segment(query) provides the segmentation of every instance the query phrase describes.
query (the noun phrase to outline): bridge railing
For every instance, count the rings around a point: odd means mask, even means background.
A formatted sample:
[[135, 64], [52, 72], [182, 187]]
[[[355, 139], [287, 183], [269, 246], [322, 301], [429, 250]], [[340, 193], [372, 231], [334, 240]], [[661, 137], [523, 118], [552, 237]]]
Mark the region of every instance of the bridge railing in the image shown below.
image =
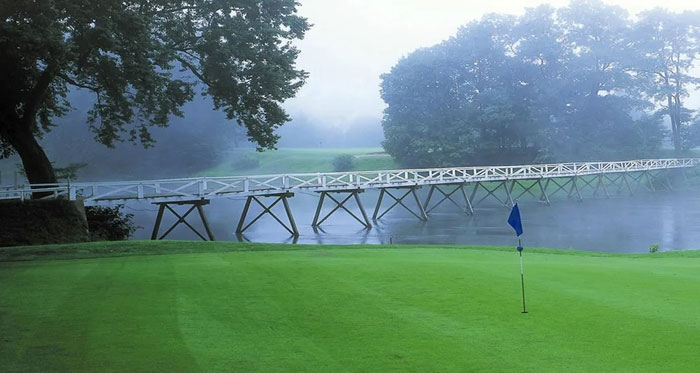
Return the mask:
[[51, 193], [44, 198], [83, 199], [86, 204], [107, 204], [130, 200], [146, 199], [156, 201], [208, 199], [239, 195], [256, 195], [303, 190], [314, 191], [348, 189], [369, 189], [385, 187], [477, 182], [581, 176], [605, 173], [615, 173], [691, 167], [700, 163], [698, 158], [679, 159], [651, 159], [609, 162], [572, 162], [568, 163], [500, 166], [463, 167], [370, 171], [260, 175], [223, 177], [206, 177], [139, 181], [41, 184], [0, 187], [0, 199], [27, 199], [38, 190]]

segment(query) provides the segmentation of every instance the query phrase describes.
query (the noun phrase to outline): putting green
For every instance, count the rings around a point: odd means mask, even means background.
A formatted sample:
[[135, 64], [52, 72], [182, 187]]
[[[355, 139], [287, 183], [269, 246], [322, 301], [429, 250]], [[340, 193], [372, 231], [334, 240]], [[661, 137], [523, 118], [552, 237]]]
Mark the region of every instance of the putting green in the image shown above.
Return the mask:
[[[580, 252], [563, 254], [542, 250], [524, 253], [529, 314], [521, 314], [519, 266], [516, 252], [485, 248], [367, 247], [199, 244], [170, 242], [169, 247], [190, 247], [209, 252], [0, 263], [0, 365], [3, 371], [41, 370], [124, 371], [196, 370], [279, 371], [453, 371], [476, 370], [517, 371], [695, 371], [700, 362], [700, 252], [643, 255], [598, 255]], [[130, 247], [155, 248], [154, 244], [129, 243]], [[111, 244], [112, 256], [119, 246]]]

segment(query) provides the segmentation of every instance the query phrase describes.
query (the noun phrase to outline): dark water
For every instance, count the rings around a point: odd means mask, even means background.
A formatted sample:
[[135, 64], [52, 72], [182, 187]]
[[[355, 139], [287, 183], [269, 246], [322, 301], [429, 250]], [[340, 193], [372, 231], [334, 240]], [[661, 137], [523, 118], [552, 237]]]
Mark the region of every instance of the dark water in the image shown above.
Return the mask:
[[[621, 196], [609, 198], [584, 198], [583, 203], [564, 198], [555, 201], [548, 207], [530, 198], [519, 201], [524, 227], [523, 242], [525, 246], [617, 252], [647, 252], [651, 244], [659, 244], [662, 250], [700, 249], [700, 193], [680, 193], [658, 192], [629, 196]], [[242, 239], [254, 242], [292, 242], [318, 244], [386, 244], [390, 242], [404, 244], [434, 244], [511, 245], [515, 243], [514, 235], [506, 221], [510, 209], [487, 200], [477, 207], [474, 216], [467, 215], [446, 201], [430, 214], [427, 222], [420, 221], [398, 206], [367, 230], [340, 209], [322, 225], [322, 230], [314, 231], [311, 225], [318, 197], [314, 194], [298, 194], [289, 200], [301, 235], [295, 240], [269, 216], [263, 217], [246, 231]], [[219, 199], [204, 207], [217, 240], [238, 241], [235, 231], [245, 200]], [[134, 236], [138, 239], [149, 239], [157, 207], [146, 203], [128, 204], [126, 211], [134, 214], [136, 223], [143, 227]], [[182, 224], [167, 237], [171, 239], [199, 239], [187, 228]], [[375, 190], [361, 194], [362, 201], [371, 217], [378, 194]], [[176, 220], [166, 213], [161, 229], [161, 234]], [[204, 233], [195, 211], [187, 219]], [[273, 210], [286, 222], [280, 202]], [[257, 205], [251, 208], [250, 220], [261, 210]], [[421, 198], [425, 198], [425, 191], [421, 191]], [[407, 200], [408, 206], [413, 206], [412, 201]], [[349, 203], [352, 210], [356, 205]]]

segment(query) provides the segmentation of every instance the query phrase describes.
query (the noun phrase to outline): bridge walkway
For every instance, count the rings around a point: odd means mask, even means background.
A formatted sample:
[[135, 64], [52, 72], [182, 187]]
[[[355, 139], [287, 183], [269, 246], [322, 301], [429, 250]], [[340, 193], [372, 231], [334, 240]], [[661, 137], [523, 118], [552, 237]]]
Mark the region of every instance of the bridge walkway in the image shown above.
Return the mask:
[[[289, 202], [296, 192], [311, 192], [320, 195], [312, 225], [317, 228], [335, 213], [343, 210], [366, 228], [371, 228], [371, 222], [359, 195], [367, 190], [379, 190], [379, 195], [372, 216], [373, 220], [380, 219], [394, 208], [401, 207], [420, 220], [427, 221], [429, 214], [444, 202], [449, 202], [468, 214], [474, 214], [477, 206], [487, 199], [494, 199], [505, 205], [511, 205], [524, 196], [530, 196], [547, 205], [551, 204], [551, 198], [559, 192], [582, 201], [582, 190], [592, 190], [594, 198], [598, 194], [610, 197], [610, 187], [619, 193], [622, 189], [633, 195], [641, 187], [654, 192], [658, 186], [671, 189], [669, 171], [694, 167], [700, 162], [700, 158], [682, 158], [678, 159], [651, 159], [605, 162], [581, 162], [504, 166], [460, 167], [421, 169], [238, 176], [107, 182], [70, 182], [58, 184], [43, 184], [0, 186], [0, 199], [28, 199], [38, 189], [48, 194], [45, 198], [63, 198], [82, 201], [87, 206], [96, 205], [109, 206], [135, 201], [146, 201], [160, 206], [151, 238], [162, 239], [180, 224], [186, 225], [202, 239], [214, 239], [202, 207], [215, 199], [238, 197], [247, 199], [236, 230], [239, 235], [265, 215], [269, 215], [294, 236], [300, 235]], [[179, 220], [163, 234], [159, 234], [160, 223], [166, 210], [173, 214]], [[185, 218], [196, 209], [206, 232], [206, 236], [197, 231]], [[246, 223], [253, 202], [263, 211]], [[275, 214], [273, 209], [280, 201], [286, 220]], [[427, 196], [422, 202], [417, 191], [423, 187], [429, 188]], [[190, 206], [184, 214], [177, 213], [173, 206]], [[328, 213], [322, 214], [326, 203], [334, 204]], [[382, 212], [383, 203], [388, 200], [389, 204]]]

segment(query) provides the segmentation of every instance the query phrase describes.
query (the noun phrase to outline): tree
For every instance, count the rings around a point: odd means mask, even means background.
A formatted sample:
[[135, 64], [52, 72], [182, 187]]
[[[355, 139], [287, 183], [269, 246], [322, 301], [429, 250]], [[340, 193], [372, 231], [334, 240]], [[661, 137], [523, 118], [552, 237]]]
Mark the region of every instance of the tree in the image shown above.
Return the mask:
[[509, 25], [513, 23], [512, 17], [492, 15], [462, 27], [457, 35], [438, 45], [416, 51], [402, 60], [387, 74], [382, 75], [382, 97], [388, 105], [384, 113], [385, 150], [405, 166], [420, 167], [491, 162], [514, 162], [514, 148], [531, 155], [533, 138], [528, 135], [530, 126], [522, 95], [524, 88], [517, 76], [513, 59], [509, 54]]
[[460, 29], [457, 35], [438, 45], [416, 51], [399, 61], [388, 74], [382, 76], [382, 97], [387, 104], [383, 121], [386, 150], [401, 163], [412, 166], [438, 166], [550, 161], [597, 160], [643, 156], [658, 148], [664, 135], [658, 117], [648, 112], [652, 106], [640, 93], [640, 80], [633, 70], [635, 61], [629, 36], [632, 21], [624, 10], [595, 0], [574, 1], [568, 8], [555, 9], [546, 5], [529, 9], [520, 17], [489, 15]]
[[632, 22], [627, 12], [622, 8], [605, 4], [598, 0], [573, 1], [568, 7], [556, 11], [561, 34], [560, 39], [567, 52], [564, 80], [568, 88], [561, 105], [567, 109], [558, 122], [565, 126], [565, 131], [558, 131], [562, 136], [553, 139], [551, 153], [555, 159], [585, 159], [608, 160], [617, 158], [641, 156], [640, 151], [648, 151], [648, 144], [659, 143], [663, 134], [660, 130], [660, 123], [646, 113], [652, 105], [640, 95], [639, 81], [631, 71], [636, 63], [629, 38]]
[[5, 1], [0, 7], [0, 86], [0, 151], [4, 157], [16, 152], [20, 157], [30, 183], [56, 183], [56, 175], [37, 138], [51, 129], [53, 117], [64, 115], [71, 108], [66, 96], [70, 89], [88, 90], [97, 100], [88, 115], [88, 123], [97, 141], [108, 146], [125, 139], [148, 146], [152, 144], [149, 128], [153, 126], [167, 126], [171, 116], [182, 116], [181, 105], [193, 99], [199, 83], [202, 94], [211, 96], [214, 107], [247, 128], [247, 136], [261, 148], [273, 148], [277, 140], [274, 130], [290, 119], [279, 104], [294, 95], [308, 75], [294, 66], [299, 51], [293, 45], [294, 40], [302, 38], [309, 26], [306, 20], [296, 14], [297, 3], [293, 0], [39, 0]]
[[660, 105], [660, 112], [666, 115], [670, 121], [675, 154], [679, 157], [684, 149], [684, 134], [688, 132], [687, 127], [692, 117], [692, 112], [683, 106], [683, 100], [689, 95], [688, 88], [700, 86], [700, 78], [690, 75], [689, 71], [693, 66], [700, 50], [700, 13], [696, 12], [672, 13], [659, 8], [643, 13], [633, 29], [632, 37], [637, 59], [636, 70], [640, 77], [645, 79], [643, 87], [645, 94]]

